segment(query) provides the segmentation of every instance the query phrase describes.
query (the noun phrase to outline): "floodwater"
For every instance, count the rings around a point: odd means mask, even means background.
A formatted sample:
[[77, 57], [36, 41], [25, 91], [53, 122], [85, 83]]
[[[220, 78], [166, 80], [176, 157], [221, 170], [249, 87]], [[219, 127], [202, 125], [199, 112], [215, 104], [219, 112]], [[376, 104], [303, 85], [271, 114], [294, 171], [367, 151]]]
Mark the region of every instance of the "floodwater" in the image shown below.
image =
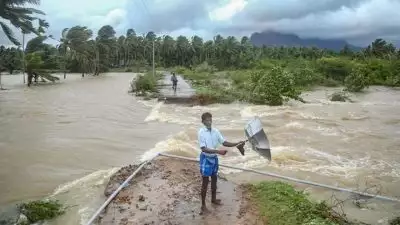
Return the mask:
[[[244, 125], [254, 116], [260, 116], [271, 143], [272, 162], [270, 163], [251, 150], [247, 151], [245, 156], [234, 150], [221, 158], [222, 163], [272, 172], [301, 179], [363, 191], [367, 187], [379, 187], [379, 194], [400, 198], [400, 91], [382, 87], [370, 87], [366, 92], [352, 97], [355, 103], [338, 103], [329, 101], [327, 96], [337, 89], [318, 89], [302, 95], [310, 104], [290, 102], [280, 107], [257, 106], [238, 103], [227, 105], [217, 104], [205, 107], [190, 107], [164, 104], [153, 101], [141, 101], [128, 93], [128, 85], [134, 74], [109, 73], [96, 77], [89, 76], [82, 78], [78, 74], [70, 75], [59, 83], [34, 86], [30, 88], [23, 86], [21, 76], [2, 76], [3, 87], [10, 90], [0, 91], [0, 206], [6, 207], [19, 202], [50, 196], [57, 198], [71, 206], [67, 214], [50, 224], [83, 224], [104, 201], [103, 190], [110, 175], [122, 166], [150, 158], [160, 152], [196, 157], [199, 153], [196, 141], [196, 131], [200, 124], [200, 114], [209, 110], [213, 115], [214, 126], [221, 130], [226, 139], [235, 141], [244, 139]], [[400, 211], [400, 205], [378, 200], [371, 200], [363, 210], [348, 201], [346, 211], [352, 216], [373, 224], [383, 223]], [[263, 177], [228, 169], [220, 169], [236, 182], [261, 180]], [[314, 198], [327, 199], [332, 195], [332, 191], [313, 188]], [[349, 196], [336, 193], [338, 197], [346, 198]]]

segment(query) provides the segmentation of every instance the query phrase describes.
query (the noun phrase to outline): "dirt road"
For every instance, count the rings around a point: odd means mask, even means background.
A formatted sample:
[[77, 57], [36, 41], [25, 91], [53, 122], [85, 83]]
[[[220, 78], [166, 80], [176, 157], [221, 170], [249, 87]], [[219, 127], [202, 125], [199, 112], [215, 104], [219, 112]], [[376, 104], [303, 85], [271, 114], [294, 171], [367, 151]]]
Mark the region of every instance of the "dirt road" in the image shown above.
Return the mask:
[[[241, 224], [245, 225], [256, 224], [263, 224], [259, 219], [257, 211], [250, 201], [245, 188], [223, 179], [219, 179], [218, 184], [218, 196], [223, 202], [223, 206], [215, 206], [211, 205], [211, 197], [210, 190], [207, 194], [207, 206], [211, 212], [205, 215], [199, 215], [200, 207], [200, 190], [201, 182], [197, 163], [174, 159], [160, 158], [145, 166], [142, 171], [132, 180], [128, 187], [124, 188], [115, 199], [111, 202], [106, 210], [100, 217], [98, 224], [116, 224], [120, 225], [137, 224], [189, 224], [193, 225], [200, 224], [204, 225], [233, 224]], [[105, 192], [105, 196], [109, 196], [138, 166], [134, 165], [123, 168], [111, 177]]]

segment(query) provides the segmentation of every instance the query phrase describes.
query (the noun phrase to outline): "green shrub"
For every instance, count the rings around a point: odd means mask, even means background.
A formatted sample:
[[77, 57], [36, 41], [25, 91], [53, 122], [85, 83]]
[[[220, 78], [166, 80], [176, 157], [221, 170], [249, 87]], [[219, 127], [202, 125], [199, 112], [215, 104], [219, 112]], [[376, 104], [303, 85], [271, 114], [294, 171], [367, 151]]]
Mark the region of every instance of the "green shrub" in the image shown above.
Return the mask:
[[343, 82], [345, 78], [349, 75], [353, 66], [353, 62], [349, 60], [344, 58], [332, 57], [326, 58], [328, 57], [323, 57], [325, 58], [318, 59], [315, 64], [317, 71], [321, 73], [326, 76], [326, 77], [334, 80]]
[[339, 92], [335, 92], [331, 95], [330, 100], [332, 101], [336, 101], [345, 102], [349, 100], [350, 101], [351, 101], [346, 92], [341, 91]]
[[25, 215], [30, 223], [34, 223], [46, 220], [49, 220], [61, 215], [65, 213], [65, 209], [64, 209], [62, 204], [61, 204], [56, 200], [36, 200], [38, 201], [33, 201], [26, 203], [24, 203], [18, 206], [20, 212]]
[[263, 70], [255, 71], [251, 72], [250, 81], [248, 88], [249, 93], [248, 100], [253, 103], [260, 104], [267, 104], [273, 106], [282, 105], [284, 101], [288, 98], [299, 100], [300, 91], [295, 88], [295, 79], [292, 73], [286, 71], [280, 66], [275, 66], [272, 70], [268, 71]]
[[151, 72], [143, 75], [138, 75], [138, 77], [135, 81], [135, 84], [136, 92], [157, 92], [157, 76], [153, 76]]
[[399, 216], [397, 217], [396, 217], [392, 219], [389, 221], [389, 225], [400, 225], [400, 216]]
[[353, 70], [349, 74], [345, 79], [345, 89], [346, 91], [355, 92], [359, 92], [363, 90], [364, 88], [368, 87], [369, 80], [367, 68], [363, 65], [358, 65], [351, 69]]
[[194, 71], [197, 73], [208, 72], [208, 73], [212, 73], [217, 71], [216, 67], [208, 64], [207, 62], [204, 62], [195, 67]]

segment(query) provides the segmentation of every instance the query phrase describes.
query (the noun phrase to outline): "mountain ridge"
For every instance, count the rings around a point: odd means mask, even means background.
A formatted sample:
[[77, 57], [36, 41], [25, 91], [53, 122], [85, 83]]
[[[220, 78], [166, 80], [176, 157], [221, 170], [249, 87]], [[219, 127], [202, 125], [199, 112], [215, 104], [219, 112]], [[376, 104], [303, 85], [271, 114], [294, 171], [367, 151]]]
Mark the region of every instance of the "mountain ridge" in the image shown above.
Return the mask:
[[250, 40], [252, 44], [259, 47], [264, 45], [269, 46], [277, 46], [300, 47], [314, 47], [336, 51], [340, 51], [346, 44], [352, 51], [357, 51], [362, 49], [362, 47], [349, 44], [346, 40], [342, 39], [331, 39], [309, 38], [301, 38], [297, 35], [290, 33], [284, 33], [273, 31], [265, 31], [261, 32], [255, 32], [251, 35]]

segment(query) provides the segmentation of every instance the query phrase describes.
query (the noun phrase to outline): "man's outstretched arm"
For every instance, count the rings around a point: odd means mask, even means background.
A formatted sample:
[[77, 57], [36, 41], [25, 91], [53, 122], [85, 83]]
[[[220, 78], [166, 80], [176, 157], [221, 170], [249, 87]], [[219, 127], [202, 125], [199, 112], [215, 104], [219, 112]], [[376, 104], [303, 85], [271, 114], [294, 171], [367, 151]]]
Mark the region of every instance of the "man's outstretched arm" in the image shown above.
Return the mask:
[[242, 141], [238, 142], [232, 142], [224, 141], [223, 144], [223, 146], [228, 147], [234, 147], [240, 144]]

